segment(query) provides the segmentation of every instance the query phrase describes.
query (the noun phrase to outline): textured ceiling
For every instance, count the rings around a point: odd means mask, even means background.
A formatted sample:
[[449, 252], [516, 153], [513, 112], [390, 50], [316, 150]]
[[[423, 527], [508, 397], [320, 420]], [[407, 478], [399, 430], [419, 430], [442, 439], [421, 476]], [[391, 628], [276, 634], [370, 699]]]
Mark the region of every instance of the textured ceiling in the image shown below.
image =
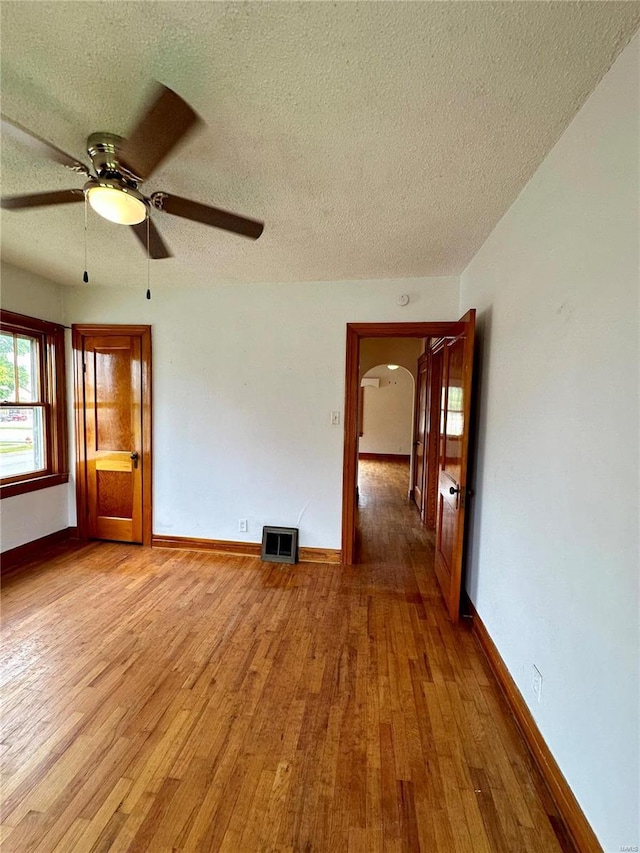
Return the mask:
[[[265, 220], [265, 232], [256, 242], [157, 212], [155, 220], [176, 257], [152, 263], [152, 282], [203, 287], [212, 282], [334, 280], [456, 274], [463, 270], [638, 26], [640, 6], [637, 2], [140, 2], [1, 2], [2, 112], [82, 160], [88, 133], [103, 129], [126, 136], [155, 79], [178, 91], [207, 122], [143, 187], [148, 192], [161, 189]], [[82, 205], [1, 214], [3, 259], [68, 284], [80, 283], [84, 264]], [[146, 261], [139, 245], [126, 228], [108, 223], [90, 212], [88, 248], [92, 283], [138, 285], [146, 283]], [[9, 194], [82, 186], [82, 177], [38, 159], [7, 138], [2, 145], [2, 192]]]

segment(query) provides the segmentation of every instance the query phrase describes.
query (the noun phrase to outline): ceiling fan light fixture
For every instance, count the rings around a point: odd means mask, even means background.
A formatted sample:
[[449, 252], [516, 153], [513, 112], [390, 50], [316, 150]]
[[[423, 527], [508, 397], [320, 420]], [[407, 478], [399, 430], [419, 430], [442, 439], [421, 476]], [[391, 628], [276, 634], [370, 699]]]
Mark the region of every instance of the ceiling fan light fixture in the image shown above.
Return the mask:
[[87, 209], [89, 204], [98, 215], [113, 223], [128, 225], [143, 247], [148, 258], [158, 259], [169, 258], [171, 254], [149, 215], [151, 207], [171, 215], [257, 240], [263, 232], [264, 223], [222, 209], [164, 192], [155, 192], [148, 198], [138, 190], [138, 185], [149, 178], [163, 161], [200, 121], [194, 110], [175, 92], [159, 84], [154, 99], [140, 117], [128, 139], [106, 131], [91, 133], [87, 140], [87, 152], [92, 164], [90, 168], [25, 128], [0, 115], [1, 131], [11, 134], [46, 158], [85, 175], [87, 179], [84, 187], [22, 195], [0, 197], [0, 207], [11, 211], [84, 202], [85, 238], [87, 229]]
[[87, 198], [94, 211], [104, 218], [114, 223], [126, 225], [134, 225], [143, 222], [147, 216], [147, 205], [140, 194], [135, 190], [125, 187], [114, 181], [90, 181], [85, 187]]

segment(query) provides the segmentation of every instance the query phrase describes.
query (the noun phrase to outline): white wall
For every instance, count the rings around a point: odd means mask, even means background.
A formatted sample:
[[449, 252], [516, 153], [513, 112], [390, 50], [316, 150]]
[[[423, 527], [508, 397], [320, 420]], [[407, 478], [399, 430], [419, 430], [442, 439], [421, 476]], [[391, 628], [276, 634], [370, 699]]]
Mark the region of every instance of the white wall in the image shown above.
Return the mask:
[[[18, 496], [3, 499], [0, 503], [0, 548], [2, 552], [66, 528], [69, 524], [69, 505], [70, 486], [61, 485]], [[63, 321], [62, 289], [58, 284], [2, 262], [0, 269], [0, 301], [3, 309], [58, 323]]]
[[3, 262], [0, 265], [0, 301], [3, 309], [57, 323], [63, 323], [62, 286], [50, 280]]
[[[330, 426], [331, 410], [343, 411], [344, 393], [346, 322], [454, 320], [458, 315], [458, 278], [218, 286], [213, 282], [208, 290], [154, 288], [152, 301], [146, 301], [144, 281], [139, 289], [83, 286], [64, 289], [66, 323], [150, 323], [153, 328], [154, 533], [158, 534], [260, 542], [263, 524], [299, 526], [301, 546], [340, 549], [341, 529], [343, 426]], [[400, 293], [411, 293], [411, 305], [401, 308], [394, 303]], [[248, 518], [248, 533], [238, 533], [239, 518]]]
[[411, 454], [414, 392], [414, 381], [412, 375], [402, 366], [391, 372], [385, 364], [370, 369], [365, 376], [380, 379], [379, 387], [364, 386], [363, 419], [363, 433], [359, 440], [359, 452], [383, 454]]
[[0, 508], [1, 551], [6, 551], [58, 531], [66, 529], [69, 525], [68, 516], [68, 506], [69, 486], [65, 484], [3, 499]]
[[[605, 851], [640, 844], [639, 828], [638, 525], [638, 302], [639, 180], [638, 169], [639, 41], [636, 37], [585, 105], [461, 278], [461, 313], [471, 306], [479, 309], [482, 369], [478, 464], [468, 591]], [[534, 663], [544, 675], [541, 704], [534, 698], [531, 685]]]

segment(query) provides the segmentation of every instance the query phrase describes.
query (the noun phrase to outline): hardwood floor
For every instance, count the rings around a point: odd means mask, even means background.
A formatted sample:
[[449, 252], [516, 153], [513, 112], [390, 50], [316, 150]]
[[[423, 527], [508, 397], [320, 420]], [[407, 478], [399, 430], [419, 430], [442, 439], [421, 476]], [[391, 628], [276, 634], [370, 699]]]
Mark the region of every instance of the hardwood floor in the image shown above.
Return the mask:
[[364, 563], [358, 567], [312, 564], [279, 567], [253, 559], [98, 543], [60, 554], [8, 580], [3, 588], [3, 693], [4, 697], [2, 851], [76, 853], [83, 851], [187, 851], [357, 853], [414, 851], [530, 853], [571, 849], [554, 831], [557, 820], [501, 696], [467, 627], [452, 627], [435, 584], [429, 540], [406, 499], [407, 466], [366, 461], [362, 466], [360, 517]]

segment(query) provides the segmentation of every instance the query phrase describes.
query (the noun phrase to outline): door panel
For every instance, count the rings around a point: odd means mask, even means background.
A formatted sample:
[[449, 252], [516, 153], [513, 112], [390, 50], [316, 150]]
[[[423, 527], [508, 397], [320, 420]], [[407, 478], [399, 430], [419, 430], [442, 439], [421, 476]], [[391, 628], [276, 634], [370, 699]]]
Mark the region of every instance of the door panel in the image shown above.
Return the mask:
[[414, 450], [414, 466], [413, 497], [422, 517], [424, 517], [425, 496], [424, 491], [425, 467], [425, 440], [427, 409], [428, 375], [428, 363], [426, 355], [422, 355], [418, 362], [418, 374], [416, 388], [416, 416]]
[[445, 340], [442, 347], [442, 370], [440, 418], [439, 462], [435, 564], [436, 572], [451, 618], [455, 622], [459, 617], [460, 597], [462, 581], [468, 450], [472, 392], [473, 357], [475, 326], [475, 311], [471, 311], [460, 320], [464, 325], [464, 331], [456, 337]]
[[96, 422], [96, 448], [101, 451], [116, 450], [130, 443], [132, 426], [132, 386], [131, 365], [132, 355], [130, 338], [115, 338], [108, 344], [103, 337], [87, 341], [87, 354], [92, 353], [95, 378], [95, 401], [100, 410]]
[[107, 335], [84, 337], [84, 380], [88, 537], [142, 543], [142, 481], [143, 477], [142, 416], [142, 378], [141, 337], [136, 335]]

